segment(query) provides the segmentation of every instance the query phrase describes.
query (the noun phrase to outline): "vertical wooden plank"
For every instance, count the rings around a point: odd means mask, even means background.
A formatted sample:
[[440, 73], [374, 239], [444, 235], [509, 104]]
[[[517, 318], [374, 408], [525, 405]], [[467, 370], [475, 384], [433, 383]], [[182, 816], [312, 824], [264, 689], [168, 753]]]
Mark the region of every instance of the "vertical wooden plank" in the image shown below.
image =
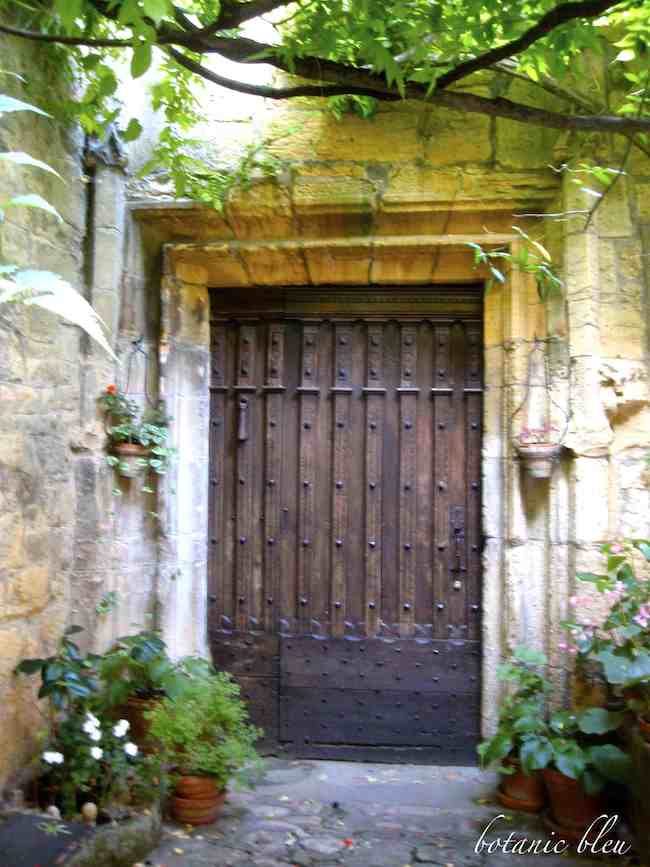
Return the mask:
[[382, 486], [382, 557], [381, 620], [388, 634], [395, 634], [399, 617], [399, 598], [398, 571], [400, 543], [399, 538], [399, 512], [400, 464], [398, 458], [400, 446], [400, 420], [399, 416], [400, 400], [398, 389], [401, 381], [401, 340], [399, 324], [393, 321], [386, 324], [384, 335], [384, 375], [388, 390], [384, 414], [383, 458], [381, 488]]
[[400, 373], [400, 386], [398, 390], [400, 398], [400, 480], [399, 503], [399, 536], [400, 540], [398, 576], [399, 588], [399, 614], [400, 634], [407, 637], [413, 634], [415, 610], [415, 600], [417, 504], [417, 402], [419, 390], [415, 384], [417, 367], [417, 325], [403, 324], [401, 328]]
[[253, 473], [254, 450], [251, 426], [254, 418], [253, 407], [255, 396], [254, 378], [256, 357], [256, 329], [254, 325], [246, 324], [239, 327], [235, 393], [237, 426], [236, 444], [237, 454], [236, 505], [236, 624], [238, 629], [244, 631], [248, 629], [251, 609], [251, 580], [253, 568], [253, 499], [254, 484]]
[[449, 519], [448, 486], [450, 451], [451, 402], [453, 397], [451, 367], [451, 329], [449, 325], [437, 324], [434, 334], [434, 360], [432, 398], [434, 405], [433, 423], [434, 429], [433, 477], [434, 485], [433, 511], [434, 515], [434, 585], [433, 612], [434, 638], [448, 639], [449, 614], [448, 599], [449, 570], [451, 561]]
[[465, 389], [466, 367], [466, 325], [462, 322], [455, 322], [451, 329], [451, 343], [452, 397], [448, 491], [450, 534], [450, 571], [447, 594], [447, 606], [449, 610], [448, 638], [466, 638], [468, 633], [466, 612], [467, 588], [467, 454], [466, 449], [467, 443]]
[[273, 323], [268, 326], [265, 385], [265, 465], [261, 473], [264, 484], [264, 586], [263, 590], [264, 626], [266, 631], [273, 631], [276, 621], [281, 573], [280, 533], [281, 525], [281, 491], [283, 428], [283, 405], [285, 388], [283, 384], [285, 343], [284, 324]]
[[381, 617], [382, 563], [383, 540], [382, 535], [382, 504], [384, 495], [382, 481], [384, 425], [384, 411], [386, 399], [386, 391], [384, 369], [384, 323], [374, 323], [367, 326], [367, 363], [365, 395], [366, 401], [365, 496], [365, 593], [364, 597], [366, 633], [369, 637], [376, 635]]
[[417, 441], [418, 445], [417, 464], [417, 535], [416, 588], [415, 611], [416, 634], [430, 637], [433, 607], [433, 564], [435, 547], [433, 511], [431, 507], [434, 495], [432, 455], [434, 451], [434, 427], [433, 422], [434, 402], [430, 397], [433, 369], [433, 327], [431, 322], [424, 321], [418, 324], [418, 337], [417, 384], [425, 398], [419, 401], [417, 421]]
[[479, 640], [481, 636], [481, 465], [482, 443], [482, 402], [483, 380], [482, 365], [483, 359], [482, 330], [479, 323], [470, 323], [467, 328], [467, 360], [465, 385], [466, 405], [467, 453], [467, 558], [466, 591], [468, 639]]
[[226, 609], [225, 602], [225, 589], [228, 578], [224, 560], [225, 549], [224, 542], [225, 531], [224, 522], [224, 471], [226, 380], [226, 331], [224, 323], [213, 321], [211, 328], [211, 364], [209, 464], [210, 468], [209, 495], [208, 568], [208, 631], [219, 628]]
[[352, 326], [348, 323], [337, 322], [334, 328], [334, 384], [331, 389], [333, 397], [333, 458], [334, 480], [332, 495], [332, 556], [331, 585], [332, 636], [337, 637], [343, 636], [345, 629], [347, 582], [347, 562], [348, 496], [350, 453], [350, 405], [352, 390], [350, 383], [352, 352]]
[[318, 418], [320, 389], [318, 385], [319, 377], [319, 325], [315, 323], [304, 323], [302, 329], [301, 369], [298, 390], [300, 407], [299, 414], [299, 478], [297, 576], [297, 610], [302, 632], [307, 628], [313, 612], [312, 588], [320, 585], [319, 562], [315, 554], [315, 539], [317, 532], [315, 505], [317, 493], [317, 470]]

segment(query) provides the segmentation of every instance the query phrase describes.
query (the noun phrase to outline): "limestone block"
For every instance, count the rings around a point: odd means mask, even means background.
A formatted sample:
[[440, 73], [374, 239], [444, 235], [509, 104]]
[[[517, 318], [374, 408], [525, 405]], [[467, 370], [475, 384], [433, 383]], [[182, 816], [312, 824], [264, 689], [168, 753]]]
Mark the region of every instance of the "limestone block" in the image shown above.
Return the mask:
[[299, 214], [306, 211], [314, 213], [337, 213], [341, 210], [372, 211], [376, 208], [376, 189], [374, 185], [365, 179], [338, 177], [319, 177], [317, 178], [299, 178], [294, 182], [293, 191], [293, 199], [296, 210]]
[[[639, 218], [642, 222], [646, 223], [650, 222], [650, 183], [644, 183], [638, 182], [635, 186], [637, 210]], [[650, 159], [648, 162], [648, 174], [650, 174]]]
[[607, 238], [625, 237], [631, 235], [633, 231], [626, 178], [622, 177], [613, 188], [606, 195], [594, 218], [594, 224], [600, 237]]
[[393, 240], [376, 239], [373, 246], [373, 255], [370, 276], [370, 283], [401, 285], [405, 284], [430, 283], [435, 256], [438, 251], [434, 248], [423, 246], [401, 245]]
[[367, 284], [370, 269], [371, 257], [371, 245], [362, 245], [358, 243], [350, 243], [349, 245], [332, 247], [328, 249], [308, 247], [304, 250], [311, 282], [315, 284]]
[[488, 457], [484, 455], [482, 466], [482, 489], [483, 493], [482, 506], [482, 526], [484, 534], [491, 538], [504, 538], [504, 463], [499, 457]]
[[306, 211], [302, 211], [296, 215], [297, 221], [297, 237], [305, 240], [335, 238], [356, 238], [368, 236], [372, 233], [375, 218], [374, 213], [369, 210], [349, 210], [337, 213], [329, 213]]
[[176, 267], [176, 277], [184, 283], [203, 287], [206, 285], [208, 277], [208, 271], [203, 265], [190, 261], [179, 261]]
[[[331, 114], [320, 111], [300, 111], [285, 108], [284, 113], [276, 112], [277, 118], [270, 126], [269, 133], [272, 137], [277, 133], [278, 137], [270, 144], [268, 150], [280, 158], [292, 161], [301, 160], [350, 160], [358, 162], [392, 162], [398, 154], [401, 161], [408, 161], [423, 156], [423, 142], [418, 130], [419, 117], [416, 111], [409, 113], [389, 109], [385, 111], [380, 111], [372, 119], [364, 119], [354, 115], [347, 115], [339, 122]], [[286, 135], [287, 125], [293, 129], [291, 135]]]
[[426, 112], [420, 125], [421, 134], [426, 138], [424, 153], [425, 159], [434, 166], [455, 166], [459, 164], [489, 162], [492, 157], [492, 145], [490, 133], [491, 125], [490, 119], [480, 115], [442, 109], [433, 109]]
[[[182, 245], [170, 248], [169, 259], [169, 266], [173, 273], [181, 262], [194, 266], [200, 263], [207, 271], [206, 283], [210, 286], [245, 286], [250, 284], [250, 279], [241, 259], [229, 245], [224, 243], [215, 243], [194, 248], [189, 245]], [[195, 271], [192, 276], [197, 276]]]
[[123, 233], [115, 228], [98, 228], [95, 232], [94, 242], [93, 275], [93, 288], [111, 291], [117, 291], [121, 284], [123, 264]]
[[[535, 172], [525, 171], [502, 172], [485, 169], [480, 171], [469, 167], [463, 174], [463, 185], [459, 198], [463, 200], [480, 201], [508, 201], [512, 203], [529, 204], [536, 208], [546, 210], [543, 203], [553, 198], [556, 194], [559, 186], [558, 175], [545, 167]], [[518, 217], [516, 225], [522, 225]]]
[[580, 543], [597, 543], [606, 539], [608, 535], [608, 517], [609, 475], [607, 458], [595, 457], [577, 457], [573, 464], [573, 478], [572, 509], [574, 517], [574, 532], [576, 541]]
[[5, 616], [13, 618], [18, 617], [27, 617], [43, 610], [49, 601], [49, 572], [47, 567], [30, 565], [21, 569], [10, 578], [6, 588], [6, 598], [4, 608]]
[[387, 209], [393, 204], [407, 203], [411, 205], [420, 205], [422, 210], [434, 203], [454, 201], [459, 195], [462, 185], [462, 176], [460, 171], [441, 171], [425, 164], [402, 164], [390, 173], [387, 186], [383, 194], [382, 201]]
[[257, 182], [248, 190], [241, 189], [233, 190], [227, 203], [226, 210], [227, 218], [237, 238], [241, 240], [252, 239], [259, 240], [291, 237], [295, 235], [295, 229], [290, 199], [288, 191], [277, 183], [269, 181]]
[[240, 248], [240, 254], [250, 276], [251, 281], [260, 285], [304, 285], [310, 283], [303, 251], [297, 247], [284, 247], [280, 245], [259, 244]]

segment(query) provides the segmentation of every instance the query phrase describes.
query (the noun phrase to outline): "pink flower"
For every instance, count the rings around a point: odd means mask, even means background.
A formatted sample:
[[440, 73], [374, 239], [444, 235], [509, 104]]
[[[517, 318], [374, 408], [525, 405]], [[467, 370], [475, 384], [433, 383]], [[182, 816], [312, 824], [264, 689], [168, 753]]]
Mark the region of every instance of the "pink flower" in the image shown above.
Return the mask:
[[577, 655], [578, 651], [577, 648], [573, 647], [570, 647], [568, 651], [569, 653], [570, 654], [574, 656]]
[[558, 645], [558, 649], [562, 651], [566, 651], [570, 648], [569, 647], [565, 642], [560, 642]]
[[615, 543], [610, 546], [610, 552], [613, 554], [618, 554], [622, 553], [624, 549], [622, 545], [618, 543]]
[[635, 623], [645, 629], [648, 627], [649, 620], [648, 617], [643, 615], [640, 613], [633, 618]]
[[571, 607], [575, 607], [579, 604], [580, 600], [580, 597], [574, 595], [569, 598], [569, 604]]

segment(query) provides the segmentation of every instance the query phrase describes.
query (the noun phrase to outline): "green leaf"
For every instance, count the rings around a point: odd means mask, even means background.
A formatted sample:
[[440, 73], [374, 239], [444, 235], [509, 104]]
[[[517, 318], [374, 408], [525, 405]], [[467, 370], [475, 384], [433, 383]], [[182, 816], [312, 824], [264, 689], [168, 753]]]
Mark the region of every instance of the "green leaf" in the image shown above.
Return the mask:
[[169, 0], [143, 0], [143, 4], [145, 15], [151, 18], [158, 24], [162, 19], [162, 18], [171, 13], [171, 5]]
[[[60, 316], [69, 322], [80, 327], [115, 359], [116, 357], [107, 341], [102, 321], [84, 297], [58, 275], [48, 271], [24, 270], [16, 273], [14, 280], [19, 289], [33, 293], [31, 297], [26, 298], [24, 303], [41, 307]], [[0, 290], [4, 287], [0, 281]], [[3, 298], [0, 293], [0, 303]]]
[[127, 128], [122, 134], [122, 139], [126, 142], [134, 141], [140, 136], [143, 130], [141, 123], [137, 119], [133, 118], [129, 121]]
[[0, 160], [8, 161], [18, 165], [25, 165], [39, 168], [61, 178], [58, 172], [46, 163], [36, 159], [23, 152], [5, 152], [0, 154]]
[[133, 78], [137, 78], [146, 73], [150, 66], [152, 61], [152, 46], [148, 43], [142, 43], [133, 49], [133, 54], [131, 64], [131, 74]]
[[588, 751], [589, 760], [592, 762], [599, 774], [609, 781], [619, 783], [626, 783], [629, 779], [632, 767], [632, 762], [630, 757], [622, 750], [618, 747], [612, 744], [606, 744], [590, 747]]
[[622, 713], [611, 712], [603, 708], [598, 708], [594, 707], [586, 710], [578, 714], [578, 724], [581, 731], [586, 734], [602, 734], [619, 728], [623, 721], [624, 717]]
[[642, 553], [646, 561], [650, 561], [650, 545], [646, 542], [638, 542], [637, 545], [638, 550]]
[[84, 627], [77, 625], [73, 624], [64, 630], [64, 635], [68, 636], [71, 635], [78, 634], [84, 631]]
[[529, 773], [535, 770], [540, 770], [547, 767], [553, 761], [553, 749], [550, 741], [546, 738], [531, 737], [526, 739], [520, 748], [519, 755], [524, 770]]
[[55, 0], [54, 9], [59, 16], [64, 26], [68, 31], [72, 30], [76, 19], [81, 17], [83, 6], [83, 0]]
[[30, 111], [46, 117], [51, 117], [48, 113], [40, 109], [35, 106], [12, 97], [5, 94], [0, 94], [0, 115], [6, 113], [22, 111]]
[[55, 208], [43, 198], [36, 194], [30, 193], [19, 195], [14, 197], [4, 204], [4, 207], [25, 207], [43, 210], [47, 212], [56, 218], [62, 224], [63, 219]]
[[46, 661], [45, 659], [37, 658], [33, 658], [31, 659], [26, 659], [21, 661], [14, 669], [15, 673], [21, 673], [31, 675], [41, 670]]
[[589, 767], [585, 769], [582, 778], [582, 783], [587, 794], [593, 796], [598, 795], [604, 787], [605, 781], [601, 775], [595, 770]]
[[577, 744], [573, 744], [571, 747], [563, 751], [555, 750], [554, 762], [557, 768], [560, 772], [573, 779], [579, 779], [585, 770], [586, 764], [586, 758], [583, 752]]

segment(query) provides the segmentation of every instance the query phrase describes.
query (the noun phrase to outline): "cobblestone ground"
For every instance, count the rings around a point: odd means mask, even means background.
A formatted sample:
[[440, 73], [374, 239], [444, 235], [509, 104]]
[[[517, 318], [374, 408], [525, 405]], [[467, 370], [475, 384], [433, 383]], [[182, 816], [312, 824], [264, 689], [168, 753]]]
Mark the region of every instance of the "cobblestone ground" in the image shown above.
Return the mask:
[[342, 864], [348, 867], [418, 867], [421, 863], [443, 867], [534, 867], [564, 867], [594, 864], [628, 864], [630, 859], [620, 857], [610, 861], [551, 855], [526, 856], [474, 850], [483, 830], [498, 814], [505, 814], [486, 841], [513, 833], [516, 839], [549, 841], [539, 820], [507, 812], [492, 800], [495, 776], [470, 768], [363, 764], [336, 762], [295, 762], [270, 759], [255, 790], [232, 791], [216, 824], [195, 830], [167, 824], [162, 843], [144, 863], [158, 867], [329, 867]]

